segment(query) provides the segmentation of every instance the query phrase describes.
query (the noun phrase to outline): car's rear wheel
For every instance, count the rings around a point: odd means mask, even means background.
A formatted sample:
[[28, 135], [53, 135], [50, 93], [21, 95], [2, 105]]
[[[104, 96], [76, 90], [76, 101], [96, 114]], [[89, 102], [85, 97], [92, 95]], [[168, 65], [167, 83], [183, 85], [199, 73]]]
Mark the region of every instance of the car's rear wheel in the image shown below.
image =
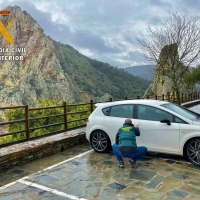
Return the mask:
[[102, 131], [95, 131], [91, 136], [91, 144], [93, 148], [96, 152], [100, 152], [102, 153], [106, 152], [110, 150], [110, 140], [106, 133]]
[[198, 138], [194, 139], [193, 139], [188, 142], [186, 148], [186, 153], [188, 160], [194, 164], [195, 165], [200, 166], [200, 139], [196, 139]]

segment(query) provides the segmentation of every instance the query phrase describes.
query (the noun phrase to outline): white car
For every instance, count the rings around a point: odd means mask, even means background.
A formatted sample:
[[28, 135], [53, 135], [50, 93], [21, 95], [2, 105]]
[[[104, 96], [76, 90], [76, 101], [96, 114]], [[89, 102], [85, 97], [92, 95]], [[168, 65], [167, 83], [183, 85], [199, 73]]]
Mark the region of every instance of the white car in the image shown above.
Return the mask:
[[200, 166], [200, 114], [194, 112], [172, 103], [158, 100], [127, 100], [123, 101], [109, 102], [96, 104], [97, 108], [92, 113], [89, 117], [86, 128], [86, 137], [96, 152], [105, 152], [110, 150], [111, 146], [115, 141], [115, 137], [119, 129], [123, 124], [126, 118], [131, 118], [133, 123], [134, 124], [138, 124], [140, 129], [141, 135], [137, 139], [137, 146], [146, 146], [149, 152], [160, 152], [169, 154], [184, 155], [195, 165]]

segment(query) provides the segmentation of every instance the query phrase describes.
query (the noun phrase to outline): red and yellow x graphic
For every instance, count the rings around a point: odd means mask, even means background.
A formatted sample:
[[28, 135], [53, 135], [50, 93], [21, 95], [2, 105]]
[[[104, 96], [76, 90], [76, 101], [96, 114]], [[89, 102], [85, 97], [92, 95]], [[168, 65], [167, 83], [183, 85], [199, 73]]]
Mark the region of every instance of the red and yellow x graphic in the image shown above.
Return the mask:
[[7, 24], [6, 28], [0, 20], [0, 38], [2, 35], [9, 44], [13, 44], [15, 42], [13, 38], [9, 32], [8, 32], [7, 28], [10, 26], [12, 26], [12, 22], [14, 21], [14, 17], [9, 23], [8, 21], [8, 26]]

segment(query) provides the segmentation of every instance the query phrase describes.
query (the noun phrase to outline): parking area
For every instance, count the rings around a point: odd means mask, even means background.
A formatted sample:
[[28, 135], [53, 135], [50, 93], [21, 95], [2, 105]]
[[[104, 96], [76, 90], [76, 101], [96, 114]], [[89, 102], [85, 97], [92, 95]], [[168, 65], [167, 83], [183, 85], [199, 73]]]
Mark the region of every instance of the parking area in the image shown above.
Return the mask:
[[1, 185], [0, 190], [0, 200], [16, 200], [20, 199], [37, 200], [87, 199], [104, 199], [124, 199], [130, 200], [159, 199], [173, 200], [180, 199], [194, 199], [199, 200], [200, 192], [200, 168], [194, 166], [181, 157], [158, 154], [148, 154], [143, 160], [138, 162], [138, 168], [135, 169], [128, 165], [128, 160], [126, 159], [124, 169], [118, 168], [113, 152], [102, 154], [97, 153], [92, 150], [89, 144], [83, 144], [55, 155], [30, 163], [26, 165], [14, 168], [0, 174]]

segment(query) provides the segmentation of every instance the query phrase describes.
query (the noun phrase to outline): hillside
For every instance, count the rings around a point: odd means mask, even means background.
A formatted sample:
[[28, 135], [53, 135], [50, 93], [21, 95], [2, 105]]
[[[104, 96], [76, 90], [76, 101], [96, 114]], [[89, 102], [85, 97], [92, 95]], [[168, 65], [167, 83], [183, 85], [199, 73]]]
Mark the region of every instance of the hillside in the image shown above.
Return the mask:
[[135, 76], [137, 76], [144, 79], [151, 80], [153, 79], [153, 74], [154, 66], [150, 65], [137, 65], [139, 66], [135, 66], [123, 68], [126, 71], [131, 74]]
[[[150, 83], [149, 81], [131, 75], [121, 69], [115, 68], [106, 63], [93, 60], [81, 54], [71, 46], [62, 44], [53, 40], [44, 34], [44, 30], [40, 26], [26, 11], [22, 11], [18, 6], [6, 8], [12, 13], [4, 18], [0, 15], [0, 19], [6, 26], [6, 22], [10, 21], [14, 18], [15, 22], [7, 29], [15, 41], [13, 44], [8, 44], [4, 37], [0, 37], [0, 46], [3, 48], [8, 48], [10, 52], [4, 52], [0, 53], [1, 58], [12, 56], [23, 56], [23, 60], [1, 60], [0, 67], [0, 100], [1, 106], [16, 105], [37, 105], [39, 99], [43, 99], [45, 98], [59, 101], [82, 102], [91, 99], [91, 98], [97, 101], [106, 100], [110, 97], [116, 98], [135, 97], [138, 95], [143, 95]], [[24, 50], [26, 52], [11, 52], [12, 48]]]

